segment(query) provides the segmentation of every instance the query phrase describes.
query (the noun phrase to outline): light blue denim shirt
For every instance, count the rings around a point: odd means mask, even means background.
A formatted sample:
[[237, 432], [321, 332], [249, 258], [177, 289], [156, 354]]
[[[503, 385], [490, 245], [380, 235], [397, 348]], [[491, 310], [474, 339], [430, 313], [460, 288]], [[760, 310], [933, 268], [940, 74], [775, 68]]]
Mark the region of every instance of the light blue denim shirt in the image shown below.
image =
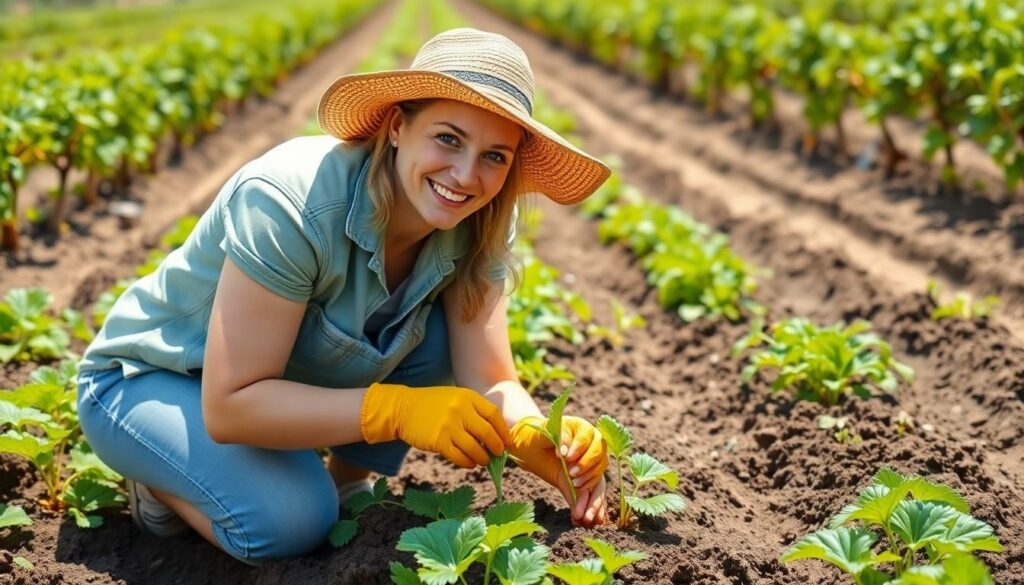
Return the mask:
[[[117, 300], [95, 340], [89, 345], [80, 363], [81, 371], [121, 367], [126, 378], [160, 368], [183, 373], [195, 373], [202, 369], [209, 316], [225, 256], [230, 258], [248, 276], [272, 292], [291, 300], [308, 304], [284, 375], [286, 379], [324, 386], [359, 387], [384, 378], [423, 339], [426, 319], [441, 290], [453, 280], [457, 260], [468, 251], [468, 232], [465, 222], [450, 230], [432, 232], [419, 255], [397, 312], [381, 329], [375, 344], [363, 332], [367, 320], [389, 297], [385, 284], [382, 234], [372, 226], [373, 206], [368, 193], [369, 145], [344, 143], [326, 135], [291, 139], [240, 168], [222, 188], [183, 246], [170, 254], [155, 272], [137, 281]], [[491, 269], [492, 279], [504, 278], [502, 266]]]

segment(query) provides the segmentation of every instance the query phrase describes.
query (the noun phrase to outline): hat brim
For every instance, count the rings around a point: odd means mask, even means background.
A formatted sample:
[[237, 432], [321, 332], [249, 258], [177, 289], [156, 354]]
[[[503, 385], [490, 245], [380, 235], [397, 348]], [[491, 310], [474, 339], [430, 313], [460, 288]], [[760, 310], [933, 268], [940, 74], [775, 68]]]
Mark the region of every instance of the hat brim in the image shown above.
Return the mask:
[[525, 190], [529, 192], [539, 192], [558, 203], [566, 205], [577, 203], [592, 194], [610, 176], [610, 169], [599, 160], [576, 148], [557, 133], [514, 107], [504, 105], [499, 97], [485, 94], [456, 78], [439, 72], [419, 70], [398, 70], [341, 76], [322, 95], [317, 112], [319, 125], [327, 133], [342, 140], [367, 139], [377, 131], [391, 105], [404, 100], [435, 98], [456, 100], [480, 107], [519, 124], [528, 131], [529, 136], [517, 151]]

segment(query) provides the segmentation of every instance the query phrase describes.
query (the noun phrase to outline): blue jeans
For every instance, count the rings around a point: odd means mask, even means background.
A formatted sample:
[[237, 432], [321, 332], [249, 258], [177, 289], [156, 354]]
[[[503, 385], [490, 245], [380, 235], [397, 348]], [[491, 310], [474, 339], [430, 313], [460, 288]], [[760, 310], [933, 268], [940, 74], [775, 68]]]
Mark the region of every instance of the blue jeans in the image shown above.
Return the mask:
[[[90, 445], [103, 461], [123, 476], [190, 502], [211, 520], [213, 535], [228, 553], [247, 564], [258, 566], [264, 561], [306, 555], [320, 546], [339, 517], [339, 502], [333, 481], [316, 449], [278, 450], [239, 444], [218, 444], [209, 437], [202, 418], [201, 378], [161, 369], [125, 379], [118, 368], [82, 372], [78, 379], [78, 411], [81, 427]], [[423, 340], [384, 381], [415, 386], [451, 385], [453, 378], [444, 313], [439, 301], [431, 311]], [[387, 475], [396, 475], [410, 447], [403, 441], [372, 444], [362, 442], [328, 447], [335, 456], [349, 464]]]

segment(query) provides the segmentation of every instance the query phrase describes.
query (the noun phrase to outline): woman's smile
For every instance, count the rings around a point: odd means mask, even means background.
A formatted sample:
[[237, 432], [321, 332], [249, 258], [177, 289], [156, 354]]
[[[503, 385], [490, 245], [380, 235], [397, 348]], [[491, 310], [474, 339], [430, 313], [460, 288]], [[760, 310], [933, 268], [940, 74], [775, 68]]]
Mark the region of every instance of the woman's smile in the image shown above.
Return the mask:
[[459, 208], [467, 204], [473, 196], [469, 194], [451, 189], [446, 186], [431, 179], [426, 178], [428, 185], [435, 196], [444, 206], [455, 208]]

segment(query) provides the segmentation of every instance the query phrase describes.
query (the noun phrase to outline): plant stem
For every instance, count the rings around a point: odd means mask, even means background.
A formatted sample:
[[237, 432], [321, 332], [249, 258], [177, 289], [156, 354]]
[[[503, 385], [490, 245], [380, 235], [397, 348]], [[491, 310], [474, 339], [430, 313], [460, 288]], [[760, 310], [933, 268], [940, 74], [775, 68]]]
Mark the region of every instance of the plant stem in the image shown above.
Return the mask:
[[573, 485], [573, 481], [568, 469], [565, 459], [559, 454], [559, 460], [561, 461], [564, 473], [567, 479], [570, 491], [571, 497], [571, 506], [575, 508], [577, 497], [575, 486]]
[[483, 581], [483, 585], [489, 585], [490, 581], [490, 577], [492, 564], [496, 551], [492, 551], [488, 556], [485, 568], [485, 572]]
[[620, 497], [620, 507], [619, 528], [625, 528], [628, 517], [628, 509], [626, 504], [626, 500], [623, 481], [622, 464], [621, 457], [616, 457], [617, 466], [618, 482]]

